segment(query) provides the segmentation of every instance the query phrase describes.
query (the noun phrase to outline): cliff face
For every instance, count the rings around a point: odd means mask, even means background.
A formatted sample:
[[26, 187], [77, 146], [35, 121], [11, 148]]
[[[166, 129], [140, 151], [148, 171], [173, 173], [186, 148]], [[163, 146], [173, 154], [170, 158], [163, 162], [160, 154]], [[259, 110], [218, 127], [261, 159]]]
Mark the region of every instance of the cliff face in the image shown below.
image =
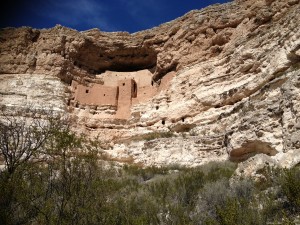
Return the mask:
[[[49, 29], [40, 30], [29, 28], [8, 28], [0, 30], [0, 104], [12, 107], [22, 107], [28, 102], [18, 100], [20, 92], [27, 96], [32, 95], [30, 90], [24, 92], [28, 83], [35, 83], [35, 91], [44, 93], [36, 96], [40, 100], [32, 103], [36, 107], [43, 107], [44, 103], [51, 108], [51, 105], [75, 118], [74, 129], [88, 134], [92, 137], [98, 136], [107, 144], [105, 150], [111, 157], [129, 160], [146, 165], [181, 164], [192, 166], [213, 160], [243, 160], [257, 153], [264, 153], [279, 159], [284, 153], [297, 151], [300, 147], [300, 19], [298, 15], [300, 11], [299, 0], [279, 0], [241, 1], [237, 0], [227, 4], [211, 6], [205, 9], [192, 11], [180, 18], [152, 29], [132, 34], [123, 32], [109, 33], [102, 32], [96, 29], [80, 32], [59, 26]], [[131, 98], [115, 107], [77, 101], [75, 83], [94, 90], [99, 86], [101, 94], [105, 95], [101, 88], [108, 87], [115, 91], [116, 101], [126, 94], [118, 95], [121, 85], [116, 82], [126, 79], [132, 79], [138, 90], [130, 89]], [[2, 82], [12, 83], [20, 81], [18, 86], [11, 86], [10, 91]], [[126, 116], [118, 116], [117, 111], [126, 107]], [[47, 99], [53, 92], [56, 98]], [[45, 87], [45, 82], [49, 85], [54, 87]], [[10, 96], [8, 101], [7, 95], [8, 91]], [[162, 137], [149, 140], [153, 137]]]

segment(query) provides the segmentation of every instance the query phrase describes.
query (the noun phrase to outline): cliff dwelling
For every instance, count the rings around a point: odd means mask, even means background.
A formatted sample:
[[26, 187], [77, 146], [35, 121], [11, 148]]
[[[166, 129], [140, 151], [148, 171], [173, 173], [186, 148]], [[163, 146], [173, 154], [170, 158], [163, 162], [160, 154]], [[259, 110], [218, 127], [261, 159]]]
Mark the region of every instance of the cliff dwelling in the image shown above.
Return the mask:
[[107, 71], [104, 73], [96, 76], [96, 80], [101, 81], [96, 83], [82, 84], [74, 80], [73, 80], [71, 85], [72, 97], [70, 104], [76, 108], [85, 109], [89, 109], [91, 114], [97, 114], [101, 118], [128, 119], [130, 116], [130, 112], [131, 106], [148, 100], [167, 87], [170, 80], [174, 76], [173, 72], [166, 75], [161, 81], [160, 86], [153, 81], [153, 74], [148, 70], [139, 70], [141, 71], [129, 72], [123, 72]]

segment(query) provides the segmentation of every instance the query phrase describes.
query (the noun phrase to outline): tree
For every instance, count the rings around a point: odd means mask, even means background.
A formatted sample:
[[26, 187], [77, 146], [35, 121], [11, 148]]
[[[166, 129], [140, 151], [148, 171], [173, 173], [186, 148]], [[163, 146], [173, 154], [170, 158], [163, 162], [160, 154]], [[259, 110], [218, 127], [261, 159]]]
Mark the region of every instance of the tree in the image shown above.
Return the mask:
[[[41, 167], [35, 165], [39, 162], [44, 162], [47, 157], [50, 158], [47, 154], [50, 140], [54, 138], [58, 130], [68, 129], [63, 119], [48, 112], [40, 112], [36, 110], [29, 109], [22, 112], [7, 113], [9, 111], [2, 108], [0, 112], [0, 159], [3, 159], [5, 167], [0, 173], [0, 224], [22, 224], [34, 217], [35, 207], [30, 207], [30, 203], [34, 201], [30, 193], [33, 193], [33, 186], [31, 185], [35, 180], [34, 171], [39, 172]], [[40, 193], [34, 188], [37, 193]]]
[[45, 149], [44, 150], [45, 145], [50, 138], [56, 130], [61, 129], [63, 125], [62, 120], [50, 114], [52, 113], [41, 112], [44, 114], [44, 119], [38, 111], [28, 109], [26, 114], [30, 113], [30, 118], [25, 116], [27, 115], [23, 112], [19, 112], [12, 114], [7, 114], [2, 108], [2, 117], [0, 121], [0, 154], [3, 158], [5, 163], [5, 168], [9, 176], [11, 176], [19, 166], [25, 164], [31, 160], [40, 160]]

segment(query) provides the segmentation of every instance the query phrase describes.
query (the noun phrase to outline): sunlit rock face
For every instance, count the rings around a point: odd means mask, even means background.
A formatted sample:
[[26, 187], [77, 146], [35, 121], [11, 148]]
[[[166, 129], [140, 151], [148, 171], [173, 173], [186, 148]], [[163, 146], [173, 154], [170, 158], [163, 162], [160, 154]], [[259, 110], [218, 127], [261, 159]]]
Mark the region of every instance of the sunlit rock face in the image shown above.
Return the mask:
[[37, 107], [52, 107], [73, 117], [75, 131], [102, 139], [107, 154], [116, 160], [120, 159], [144, 165], [156, 165], [177, 164], [194, 166], [214, 160], [225, 160], [242, 161], [258, 153], [262, 153], [274, 159], [290, 151], [296, 152], [300, 147], [300, 19], [298, 15], [300, 11], [299, 0], [249, 1], [238, 0], [222, 5], [214, 5], [202, 10], [195, 10], [175, 20], [151, 29], [131, 34], [124, 32], [105, 33], [95, 29], [81, 32], [60, 26], [39, 30], [26, 27], [18, 28], [7, 28], [0, 31], [0, 105], [20, 107], [29, 103], [33, 104]]
[[68, 97], [67, 90], [64, 84], [60, 80], [59, 78], [53, 76], [40, 74], [0, 74], [0, 98], [1, 106], [11, 111], [17, 110], [27, 109], [41, 111], [49, 111], [59, 113], [64, 113], [67, 108], [66, 105], [66, 101]]

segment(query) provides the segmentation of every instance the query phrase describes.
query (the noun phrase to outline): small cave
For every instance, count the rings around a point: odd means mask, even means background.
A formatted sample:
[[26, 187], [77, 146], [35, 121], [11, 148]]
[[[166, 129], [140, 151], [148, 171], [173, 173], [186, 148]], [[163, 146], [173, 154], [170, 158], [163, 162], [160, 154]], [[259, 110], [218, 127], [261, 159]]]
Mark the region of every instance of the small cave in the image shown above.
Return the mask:
[[31, 40], [33, 42], [37, 42], [40, 36], [40, 31], [36, 30], [38, 31], [32, 31]]
[[162, 121], [162, 125], [165, 125], [165, 122], [167, 121], [163, 120]]
[[262, 153], [267, 155], [272, 156], [276, 155], [278, 153], [275, 149], [270, 146], [270, 144], [259, 140], [252, 140], [250, 141], [246, 141], [245, 144], [244, 142], [240, 148], [233, 149], [230, 153], [230, 160], [234, 162], [241, 162], [246, 160], [254, 155]]
[[107, 70], [111, 71], [124, 72], [131, 72], [146, 69], [152, 70], [156, 70], [157, 58], [157, 53], [154, 49], [146, 47], [142, 47], [128, 48], [120, 47], [109, 52], [102, 47], [98, 46], [91, 42], [86, 42], [84, 46], [79, 49], [77, 54], [73, 56], [74, 65], [82, 69], [87, 71], [89, 73], [94, 72], [91, 74], [99, 74]]
[[194, 124], [183, 124], [177, 123], [177, 124], [171, 127], [171, 131], [179, 133], [186, 132], [188, 132], [197, 126]]

